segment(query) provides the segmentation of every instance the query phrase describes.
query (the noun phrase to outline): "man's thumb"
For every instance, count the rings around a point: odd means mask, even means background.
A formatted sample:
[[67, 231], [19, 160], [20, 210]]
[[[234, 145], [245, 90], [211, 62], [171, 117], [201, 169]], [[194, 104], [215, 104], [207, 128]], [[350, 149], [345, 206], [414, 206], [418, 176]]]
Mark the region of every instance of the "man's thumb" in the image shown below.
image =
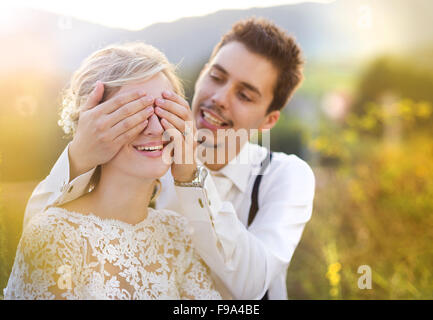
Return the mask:
[[83, 111], [88, 110], [93, 108], [99, 104], [103, 96], [104, 90], [104, 86], [102, 82], [98, 81], [97, 80], [95, 87], [91, 93], [90, 94], [83, 108]]

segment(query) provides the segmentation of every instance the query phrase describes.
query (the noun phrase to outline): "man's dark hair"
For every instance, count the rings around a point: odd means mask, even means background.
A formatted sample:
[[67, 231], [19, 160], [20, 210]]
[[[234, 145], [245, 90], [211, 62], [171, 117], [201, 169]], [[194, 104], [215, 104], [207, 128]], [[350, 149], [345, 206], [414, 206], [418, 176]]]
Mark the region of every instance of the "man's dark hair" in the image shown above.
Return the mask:
[[302, 71], [304, 62], [301, 50], [293, 37], [288, 35], [280, 28], [270, 21], [262, 18], [256, 18], [254, 17], [236, 22], [230, 31], [223, 35], [219, 43], [215, 46], [210, 59], [211, 60], [223, 46], [231, 42], [237, 41], [245, 45], [248, 50], [264, 57], [273, 64], [278, 72], [278, 75], [273, 94], [273, 99], [267, 110], [268, 113], [274, 110], [279, 110], [283, 108], [303, 79], [303, 75]]

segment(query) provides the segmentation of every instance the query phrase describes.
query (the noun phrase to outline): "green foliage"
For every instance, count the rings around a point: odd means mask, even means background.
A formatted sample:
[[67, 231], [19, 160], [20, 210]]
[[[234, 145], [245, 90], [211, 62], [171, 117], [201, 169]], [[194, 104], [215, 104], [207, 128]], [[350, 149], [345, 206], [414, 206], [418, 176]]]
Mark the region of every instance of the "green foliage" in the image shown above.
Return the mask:
[[283, 152], [289, 154], [295, 154], [299, 156], [303, 154], [304, 145], [304, 141], [305, 129], [302, 125], [297, 119], [289, 117], [282, 113], [280, 118], [275, 127], [271, 129], [270, 139], [271, 147], [272, 151]]
[[433, 60], [429, 60], [427, 64], [419, 65], [416, 61], [422, 57], [414, 54], [412, 57], [399, 58], [392, 56], [386, 56], [378, 58], [371, 63], [361, 77], [357, 96], [357, 100], [354, 105], [354, 110], [359, 114], [365, 112], [364, 108], [370, 102], [380, 102], [384, 94], [391, 94], [396, 95], [398, 99], [405, 98], [417, 101], [426, 101], [433, 104]]
[[[289, 297], [296, 299], [433, 299], [433, 276], [429, 268], [433, 263], [433, 215], [433, 143], [430, 129], [419, 125], [432, 119], [432, 105], [426, 102], [419, 102], [405, 99], [395, 103], [393, 108], [373, 104], [366, 108], [367, 112], [363, 115], [350, 114], [345, 123], [340, 125], [324, 126], [312, 140], [310, 145], [321, 157], [338, 159], [336, 167], [314, 167], [317, 183], [313, 217], [295, 254], [288, 275]], [[372, 289], [359, 290], [357, 269], [362, 265], [369, 265], [372, 270]], [[384, 135], [377, 137], [377, 127], [385, 127]]]
[[411, 133], [416, 129], [425, 128], [429, 128], [427, 125], [431, 120], [433, 112], [433, 104], [425, 101], [416, 102], [409, 99], [405, 99], [386, 105], [380, 105], [376, 103], [370, 103], [364, 107], [365, 111], [361, 116], [353, 113], [348, 115], [344, 123], [331, 123], [323, 122], [315, 134], [309, 137], [309, 147], [319, 153], [322, 159], [332, 158], [347, 164], [364, 156], [369, 152], [365, 147], [370, 148], [369, 140], [385, 139], [386, 140], [400, 139], [405, 136]]

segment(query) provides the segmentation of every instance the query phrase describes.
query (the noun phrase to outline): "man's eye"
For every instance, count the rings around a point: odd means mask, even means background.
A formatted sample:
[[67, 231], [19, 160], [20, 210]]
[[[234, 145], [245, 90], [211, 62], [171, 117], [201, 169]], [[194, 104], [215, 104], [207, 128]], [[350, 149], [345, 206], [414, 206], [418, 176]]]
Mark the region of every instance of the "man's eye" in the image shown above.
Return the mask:
[[241, 100], [248, 101], [248, 102], [252, 101], [249, 97], [242, 92], [238, 92], [240, 93], [238, 95]]
[[214, 74], [210, 73], [209, 75], [211, 78], [212, 79], [216, 81], [222, 81], [222, 79], [218, 76]]

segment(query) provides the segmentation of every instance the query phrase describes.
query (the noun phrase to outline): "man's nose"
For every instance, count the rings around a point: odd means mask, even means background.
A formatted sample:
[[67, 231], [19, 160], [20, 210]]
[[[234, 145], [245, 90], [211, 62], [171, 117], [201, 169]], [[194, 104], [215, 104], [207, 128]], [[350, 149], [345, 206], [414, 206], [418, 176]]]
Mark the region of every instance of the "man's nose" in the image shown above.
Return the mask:
[[148, 124], [143, 133], [143, 134], [148, 135], [162, 135], [164, 131], [164, 128], [163, 128], [157, 115], [156, 114], [152, 114], [152, 115], [148, 120]]
[[226, 86], [222, 86], [217, 89], [216, 90], [211, 98], [212, 103], [218, 107], [222, 109], [227, 109], [229, 105], [229, 98], [230, 88], [228, 84], [224, 85]]

